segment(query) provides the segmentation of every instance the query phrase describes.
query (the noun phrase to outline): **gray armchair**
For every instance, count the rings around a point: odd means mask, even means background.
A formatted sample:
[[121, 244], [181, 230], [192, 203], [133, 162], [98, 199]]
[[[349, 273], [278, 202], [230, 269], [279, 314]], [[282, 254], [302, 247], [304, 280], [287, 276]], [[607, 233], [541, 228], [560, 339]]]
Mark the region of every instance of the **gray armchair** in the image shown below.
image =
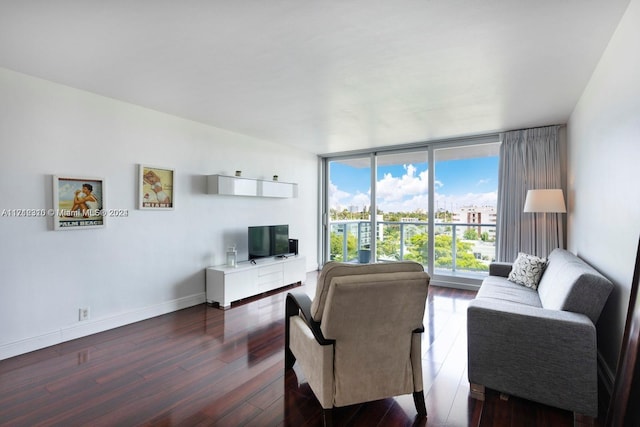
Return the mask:
[[430, 278], [421, 265], [414, 262], [398, 262], [360, 265], [331, 262], [325, 265], [319, 277], [314, 300], [302, 293], [288, 293], [286, 303], [285, 369], [290, 369], [297, 362], [306, 376], [311, 389], [325, 411], [325, 415], [330, 415], [331, 408], [361, 403], [404, 394], [413, 394], [418, 416], [426, 416], [423, 388], [421, 356], [421, 334], [424, 330], [422, 325]]

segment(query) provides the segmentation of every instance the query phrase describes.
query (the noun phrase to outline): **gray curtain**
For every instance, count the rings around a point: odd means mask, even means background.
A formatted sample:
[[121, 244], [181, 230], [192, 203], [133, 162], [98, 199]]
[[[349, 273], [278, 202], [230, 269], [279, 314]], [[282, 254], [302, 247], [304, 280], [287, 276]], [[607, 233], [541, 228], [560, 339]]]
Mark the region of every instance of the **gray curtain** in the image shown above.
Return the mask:
[[512, 262], [520, 252], [546, 257], [553, 248], [562, 247], [563, 238], [562, 222], [556, 213], [524, 213], [523, 209], [528, 189], [541, 189], [562, 188], [560, 157], [558, 138], [559, 126], [548, 127], [506, 132], [501, 135], [498, 196], [497, 237], [496, 260]]

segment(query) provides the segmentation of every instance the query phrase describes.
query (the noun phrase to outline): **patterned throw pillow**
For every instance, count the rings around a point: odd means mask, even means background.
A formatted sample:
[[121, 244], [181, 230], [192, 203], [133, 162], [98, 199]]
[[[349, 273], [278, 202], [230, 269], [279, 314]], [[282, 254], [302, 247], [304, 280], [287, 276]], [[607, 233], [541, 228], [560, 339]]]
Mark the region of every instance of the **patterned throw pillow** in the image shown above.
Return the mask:
[[538, 284], [546, 266], [547, 260], [536, 256], [523, 253], [519, 253], [517, 258], [508, 277], [508, 280], [535, 290], [538, 286]]

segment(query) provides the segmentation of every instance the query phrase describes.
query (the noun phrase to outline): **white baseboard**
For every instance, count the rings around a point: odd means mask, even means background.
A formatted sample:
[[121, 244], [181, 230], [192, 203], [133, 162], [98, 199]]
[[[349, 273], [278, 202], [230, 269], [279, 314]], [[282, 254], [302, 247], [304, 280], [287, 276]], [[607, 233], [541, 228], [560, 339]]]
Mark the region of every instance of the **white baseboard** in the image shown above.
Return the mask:
[[155, 305], [99, 319], [84, 321], [56, 331], [38, 336], [14, 342], [0, 346], [0, 361], [5, 359], [75, 339], [101, 332], [175, 311], [204, 303], [206, 298], [204, 292], [168, 301]]

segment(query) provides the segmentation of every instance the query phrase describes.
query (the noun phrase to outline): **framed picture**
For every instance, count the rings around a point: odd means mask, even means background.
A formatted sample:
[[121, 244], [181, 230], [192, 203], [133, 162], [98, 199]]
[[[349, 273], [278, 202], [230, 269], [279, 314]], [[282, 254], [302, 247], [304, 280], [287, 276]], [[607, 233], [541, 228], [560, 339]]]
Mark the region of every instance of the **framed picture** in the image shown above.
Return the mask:
[[53, 176], [53, 190], [54, 230], [62, 230], [100, 228], [105, 226], [104, 204], [105, 196], [105, 182], [103, 178], [85, 177]]
[[146, 209], [169, 210], [173, 209], [175, 205], [174, 182], [174, 170], [172, 169], [145, 165], [140, 164], [139, 167], [139, 190], [138, 205], [139, 209]]

